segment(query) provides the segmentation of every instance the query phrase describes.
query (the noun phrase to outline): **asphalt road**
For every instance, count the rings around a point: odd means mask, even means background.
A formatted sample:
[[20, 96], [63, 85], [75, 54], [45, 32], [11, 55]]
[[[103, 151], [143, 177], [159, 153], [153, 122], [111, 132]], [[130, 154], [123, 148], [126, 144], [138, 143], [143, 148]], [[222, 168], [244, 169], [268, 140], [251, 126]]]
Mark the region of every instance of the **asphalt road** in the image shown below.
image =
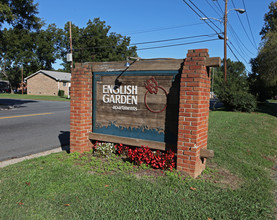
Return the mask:
[[[69, 146], [70, 117], [70, 102], [45, 101], [25, 100], [4, 99], [0, 99], [0, 161], [2, 161], [13, 158], [20, 157], [44, 151], [62, 146]], [[12, 109], [7, 109], [9, 105]]]

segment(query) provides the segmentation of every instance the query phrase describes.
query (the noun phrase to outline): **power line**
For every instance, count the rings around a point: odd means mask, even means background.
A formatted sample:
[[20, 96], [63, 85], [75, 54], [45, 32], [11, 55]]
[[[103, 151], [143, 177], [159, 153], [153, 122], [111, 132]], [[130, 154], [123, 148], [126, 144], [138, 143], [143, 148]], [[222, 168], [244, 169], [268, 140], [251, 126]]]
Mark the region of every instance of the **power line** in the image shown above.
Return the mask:
[[236, 51], [245, 62], [246, 63], [248, 63], [248, 60], [247, 62], [243, 55], [239, 52], [230, 40], [229, 41], [230, 43]]
[[[183, 0], [185, 4], [187, 4], [191, 10], [195, 13], [201, 18], [204, 17], [202, 16], [196, 11], [194, 11], [196, 10], [185, 1], [187, 0]], [[218, 34], [220, 34], [205, 20], [203, 20], [210, 28]]]
[[[248, 39], [254, 48], [257, 49], [257, 48], [253, 43], [248, 34], [245, 28], [245, 27], [242, 22], [239, 15], [238, 14], [237, 12], [236, 14], [239, 20], [241, 25], [242, 25], [244, 31]], [[231, 1], [233, 5], [235, 9], [236, 7], [233, 0], [231, 0]]]
[[234, 52], [233, 51], [231, 47], [230, 47], [228, 43], [227, 44], [227, 45], [231, 52], [237, 60], [237, 61], [241, 62]]
[[213, 3], [215, 7], [219, 12], [220, 13], [222, 14], [218, 16], [222, 17], [224, 13], [218, 2], [217, 3], [217, 4], [214, 2], [218, 0], [216, 0], [212, 0]]
[[[144, 44], [158, 43], [172, 41], [187, 39], [193, 38], [204, 37], [209, 37], [217, 35], [215, 34], [209, 34], [207, 35], [198, 35], [185, 37], [179, 38], [167, 39], [154, 41], [142, 42], [130, 44], [130, 46], [134, 46]], [[111, 48], [116, 49], [116, 46], [97, 46], [99, 47], [94, 47], [78, 48], [73, 48], [76, 50], [81, 50], [92, 49], [96, 49]], [[202, 41], [197, 41], [197, 42], [201, 42]], [[203, 41], [204, 43], [205, 41], [205, 40]]]
[[218, 1], [219, 0], [213, 0], [214, 3], [216, 1], [219, 8], [223, 15], [224, 13], [224, 12]]
[[[172, 41], [188, 39], [192, 38], [207, 37], [211, 37], [217, 35], [215, 34], [207, 34], [205, 35], [200, 35], [190, 36], [178, 38], [166, 39], [154, 41], [143, 42], [135, 43], [130, 44], [130, 46], [134, 46], [138, 45], [147, 44], [158, 43]], [[97, 46], [99, 47], [94, 47], [78, 48], [73, 48], [76, 50], [81, 50], [92, 49], [96, 49], [111, 48], [116, 49], [116, 46]]]
[[245, 1], [243, 0], [244, 9], [246, 10], [246, 15], [248, 24], [252, 38], [254, 43], [256, 47], [257, 50], [258, 48], [254, 38], [251, 26], [249, 20], [248, 14], [246, 8]]
[[[237, 61], [241, 62], [232, 49], [228, 43], [227, 44], [227, 45], [231, 52], [237, 60]], [[246, 67], [245, 65], [245, 70], [249, 73], [251, 73]], [[246, 61], [246, 63], [247, 63], [247, 62]]]
[[207, 35], [202, 35], [192, 36], [177, 38], [163, 40], [151, 41], [147, 42], [133, 43], [129, 45], [136, 45], [147, 44], [158, 43], [162, 42], [173, 41], [187, 39], [193, 38], [204, 37], [209, 37], [217, 35], [218, 34], [211, 34]]
[[236, 37], [236, 36], [230, 29], [230, 32], [233, 37], [237, 43], [238, 47], [242, 54], [244, 54], [245, 57], [249, 57], [248, 56], [245, 51], [245, 49], [244, 51], [241, 45], [240, 47], [240, 43]]
[[210, 20], [211, 23], [221, 31], [221, 30], [208, 16], [201, 10], [190, 0], [189, 0], [194, 7], [201, 13], [205, 16], [203, 17], [205, 17], [209, 20]]
[[223, 16], [221, 15], [223, 14], [219, 14], [222, 12], [219, 12], [215, 9], [219, 9], [217, 8], [212, 6], [210, 2], [209, 1], [211, 0], [205, 0], [210, 7], [216, 12], [219, 17]]
[[122, 33], [125, 35], [130, 35], [139, 34], [153, 32], [167, 30], [180, 28], [193, 26], [202, 25], [203, 25], [203, 22], [200, 22], [196, 23], [184, 25], [175, 26], [167, 27], [156, 28], [148, 30], [144, 30], [128, 33]]
[[[212, 41], [219, 40], [218, 38], [214, 38], [216, 39], [204, 40], [191, 42], [176, 44], [169, 45], [165, 45], [153, 47], [140, 48], [136, 50], [142, 50], [157, 49], [169, 47], [181, 46], [186, 45], [192, 44], [201, 43]], [[91, 47], [89, 47], [91, 48], [87, 47], [89, 48], [84, 48], [74, 49], [77, 50], [85, 50], [96, 49]], [[92, 52], [92, 54], [96, 54], [98, 52]], [[116, 48], [111, 48], [114, 49]]]
[[232, 33], [233, 33], [235, 37], [244, 48], [250, 53], [254, 56], [256, 56], [253, 52], [249, 50], [241, 40], [237, 34], [236, 33], [234, 29], [230, 23], [228, 23], [228, 27], [230, 27], [231, 34]]
[[220, 40], [217, 38], [208, 40], [197, 41], [191, 42], [179, 44], [166, 45], [162, 46], [153, 47], [143, 48], [138, 49], [136, 50], [141, 50], [156, 49], [169, 47], [180, 46], [191, 44], [200, 43], [211, 41]]

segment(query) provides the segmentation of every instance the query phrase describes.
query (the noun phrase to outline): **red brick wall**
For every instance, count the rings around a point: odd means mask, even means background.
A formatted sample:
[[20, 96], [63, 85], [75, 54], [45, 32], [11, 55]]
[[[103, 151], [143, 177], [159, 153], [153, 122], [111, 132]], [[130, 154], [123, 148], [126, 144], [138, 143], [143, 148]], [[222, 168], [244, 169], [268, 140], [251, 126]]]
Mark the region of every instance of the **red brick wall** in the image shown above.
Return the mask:
[[92, 146], [87, 134], [92, 131], [92, 96], [93, 98], [92, 89], [92, 73], [91, 69], [89, 65], [80, 64], [76, 64], [76, 65], [72, 72], [71, 79], [71, 91], [70, 114], [70, 152], [80, 152], [89, 151]]
[[187, 54], [181, 76], [180, 95], [179, 118], [178, 136], [177, 157], [177, 169], [188, 173], [193, 177], [197, 177], [205, 168], [206, 161], [200, 158], [200, 148], [207, 148], [207, 135], [208, 127], [209, 103], [210, 81], [205, 64], [207, 56], [209, 57], [207, 49], [199, 49], [197, 50], [189, 50]]

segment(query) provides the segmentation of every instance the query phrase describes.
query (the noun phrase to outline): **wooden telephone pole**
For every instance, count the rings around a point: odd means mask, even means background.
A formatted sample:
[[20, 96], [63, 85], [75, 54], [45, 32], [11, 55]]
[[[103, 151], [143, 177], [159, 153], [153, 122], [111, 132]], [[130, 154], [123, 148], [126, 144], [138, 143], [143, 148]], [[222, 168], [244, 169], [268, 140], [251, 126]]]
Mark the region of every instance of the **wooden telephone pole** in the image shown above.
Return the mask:
[[70, 46], [71, 60], [72, 58], [71, 63], [71, 72], [73, 68], [73, 56], [72, 41], [72, 35], [71, 24], [71, 20], [69, 23], [69, 28], [70, 42]]
[[23, 79], [24, 81], [23, 76], [23, 67], [22, 65], [21, 71], [22, 81], [21, 85], [22, 91], [22, 96], [24, 93], [24, 84]]

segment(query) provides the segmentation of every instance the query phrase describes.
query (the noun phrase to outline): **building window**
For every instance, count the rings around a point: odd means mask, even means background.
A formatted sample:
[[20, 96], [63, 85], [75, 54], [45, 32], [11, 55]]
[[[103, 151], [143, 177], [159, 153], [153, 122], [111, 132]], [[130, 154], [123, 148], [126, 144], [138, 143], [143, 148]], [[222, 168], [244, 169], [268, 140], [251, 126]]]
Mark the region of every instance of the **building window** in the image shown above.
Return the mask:
[[64, 88], [67, 84], [66, 82], [63, 82], [63, 83]]

